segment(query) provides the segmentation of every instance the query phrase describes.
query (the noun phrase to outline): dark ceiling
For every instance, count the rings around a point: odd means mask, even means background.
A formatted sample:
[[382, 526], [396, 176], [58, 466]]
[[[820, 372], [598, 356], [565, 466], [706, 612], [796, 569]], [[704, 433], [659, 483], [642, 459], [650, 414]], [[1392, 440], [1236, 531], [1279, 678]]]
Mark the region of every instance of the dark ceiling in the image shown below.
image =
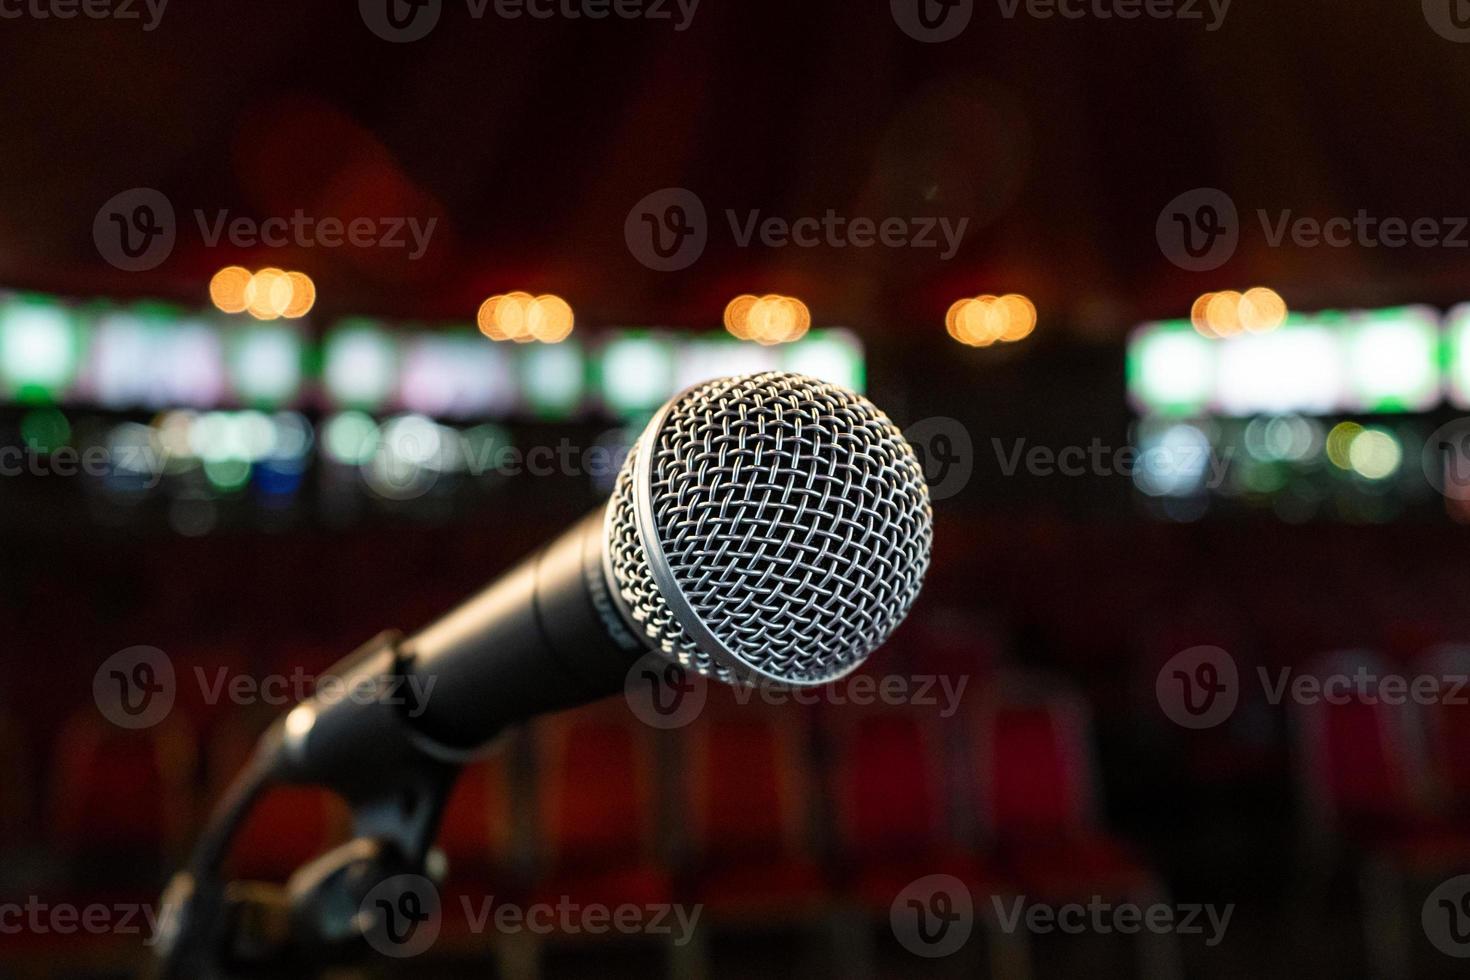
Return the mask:
[[[1060, 335], [1112, 338], [1138, 318], [1181, 315], [1202, 290], [1270, 283], [1298, 307], [1470, 298], [1467, 249], [1271, 248], [1254, 214], [1446, 216], [1470, 214], [1470, 170], [1461, 133], [1470, 96], [1470, 47], [1441, 39], [1416, 3], [1304, 4], [1235, 0], [1217, 31], [1202, 0], [1200, 20], [1005, 17], [1002, 0], [980, 0], [964, 35], [941, 45], [908, 38], [881, 0], [702, 0], [686, 31], [668, 21], [471, 18], [465, 0], [445, 0], [440, 23], [425, 40], [398, 45], [379, 39], [350, 2], [171, 3], [154, 31], [123, 20], [0, 18], [0, 283], [76, 294], [155, 295], [202, 303], [210, 272], [230, 262], [304, 269], [318, 281], [321, 311], [467, 318], [488, 293], [520, 288], [566, 295], [584, 323], [716, 324], [726, 299], [740, 292], [785, 292], [807, 299], [818, 323], [846, 322], [875, 337], [934, 326], [952, 299], [981, 292], [1025, 291]], [[440, 223], [421, 261], [390, 250], [207, 247], [191, 213], [267, 216], [309, 214], [437, 217]], [[725, 212], [794, 218], [831, 210], [845, 216], [968, 218], [970, 231], [947, 262], [935, 250], [739, 247]], [[1198, 185], [1225, 188], [1244, 217], [1240, 251], [1215, 273], [1183, 273], [1162, 256], [1153, 228], [1166, 201]], [[109, 197], [137, 185], [161, 189], [180, 213], [178, 247], [155, 271], [124, 274], [103, 263], [92, 241], [92, 218]], [[648, 193], [674, 185], [695, 191], [710, 212], [710, 246], [683, 272], [651, 272], [632, 257], [622, 235], [629, 209]]]

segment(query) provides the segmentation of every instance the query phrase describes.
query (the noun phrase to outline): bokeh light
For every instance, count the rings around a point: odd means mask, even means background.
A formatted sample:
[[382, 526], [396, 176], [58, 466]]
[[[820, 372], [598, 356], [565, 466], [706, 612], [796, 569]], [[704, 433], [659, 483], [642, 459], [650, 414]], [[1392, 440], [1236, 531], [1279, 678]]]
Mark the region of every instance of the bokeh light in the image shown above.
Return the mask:
[[238, 266], [228, 266], [217, 272], [211, 280], [209, 287], [211, 301], [221, 311], [227, 313], [239, 313], [245, 311], [248, 304], [245, 295], [247, 286], [251, 279], [251, 273], [245, 268]]
[[517, 291], [502, 295], [492, 296], [481, 304], [476, 317], [478, 328], [483, 335], [494, 341], [558, 343], [570, 335], [574, 326], [574, 312], [566, 300], [551, 294], [533, 296], [529, 293]]
[[1261, 334], [1275, 330], [1285, 322], [1288, 310], [1285, 301], [1273, 290], [1263, 287], [1254, 287], [1243, 293], [1232, 290], [1206, 293], [1197, 298], [1191, 308], [1190, 319], [1197, 332], [1210, 339], [1223, 339], [1244, 333]]
[[947, 333], [959, 342], [971, 347], [987, 347], [998, 342], [1009, 343], [1024, 339], [1033, 332], [1037, 324], [1037, 309], [1030, 299], [1019, 294], [1007, 294], [1002, 296], [985, 295], [959, 300], [950, 306], [945, 319]]
[[812, 320], [810, 311], [805, 303], [795, 298], [772, 294], [758, 297], [744, 293], [732, 300], [726, 307], [724, 321], [727, 331], [738, 339], [753, 341], [764, 346], [771, 346], [800, 340], [810, 329]]
[[229, 266], [216, 273], [209, 284], [210, 298], [215, 307], [225, 313], [248, 313], [257, 320], [294, 319], [304, 316], [314, 307], [317, 295], [315, 285], [307, 274], [268, 267], [253, 274], [239, 266]]

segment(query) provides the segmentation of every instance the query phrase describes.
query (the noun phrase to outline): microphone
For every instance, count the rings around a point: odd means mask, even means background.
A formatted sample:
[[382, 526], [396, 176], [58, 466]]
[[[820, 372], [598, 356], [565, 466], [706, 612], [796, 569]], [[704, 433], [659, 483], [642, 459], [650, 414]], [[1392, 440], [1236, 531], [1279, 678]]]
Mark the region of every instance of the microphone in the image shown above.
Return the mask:
[[[254, 757], [220, 801], [189, 862], [168, 886], [158, 948], [164, 980], [207, 975], [223, 955], [251, 962], [298, 962], [351, 949], [383, 923], [363, 905], [379, 886], [401, 890], [432, 865], [430, 850], [442, 808], [462, 763], [510, 724], [616, 693], [637, 660], [650, 651], [708, 678], [731, 684], [820, 685], [856, 670], [901, 622], [918, 594], [931, 552], [932, 512], [921, 467], [898, 428], [862, 395], [802, 375], [773, 372], [711, 381], [688, 389], [658, 410], [630, 452], [608, 503], [453, 611], [410, 637], [385, 632], [332, 669], [334, 697], [321, 688], [265, 733]], [[227, 847], [262, 793], [281, 783], [314, 783], [334, 790], [351, 804], [357, 837], [299, 869], [283, 889], [218, 880]]]
[[678, 394], [655, 414], [630, 452], [617, 478], [610, 501], [471, 599], [407, 639], [372, 644], [334, 670], [348, 685], [384, 683], [393, 718], [360, 699], [302, 702], [284, 721], [284, 778], [340, 786], [375, 776], [401, 725], [417, 749], [443, 761], [461, 761], [508, 726], [548, 712], [585, 704], [621, 690], [628, 670], [650, 650], [708, 678], [731, 684], [822, 685], [852, 672], [897, 628], [918, 594], [931, 555], [932, 513], [922, 469], [899, 429], [864, 396], [797, 373], [770, 372], [705, 382]]

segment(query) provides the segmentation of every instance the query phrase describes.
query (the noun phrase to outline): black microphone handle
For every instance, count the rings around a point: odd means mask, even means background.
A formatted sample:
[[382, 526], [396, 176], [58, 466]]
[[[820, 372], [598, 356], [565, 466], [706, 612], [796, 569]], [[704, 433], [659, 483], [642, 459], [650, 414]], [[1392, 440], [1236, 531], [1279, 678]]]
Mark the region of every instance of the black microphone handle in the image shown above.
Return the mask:
[[634, 635], [614, 603], [603, 565], [605, 507], [601, 507], [463, 604], [404, 641], [400, 648], [410, 685], [425, 696], [410, 723], [424, 736], [449, 749], [471, 749], [488, 741], [506, 727], [543, 713], [579, 706], [621, 691], [628, 670], [649, 648]]

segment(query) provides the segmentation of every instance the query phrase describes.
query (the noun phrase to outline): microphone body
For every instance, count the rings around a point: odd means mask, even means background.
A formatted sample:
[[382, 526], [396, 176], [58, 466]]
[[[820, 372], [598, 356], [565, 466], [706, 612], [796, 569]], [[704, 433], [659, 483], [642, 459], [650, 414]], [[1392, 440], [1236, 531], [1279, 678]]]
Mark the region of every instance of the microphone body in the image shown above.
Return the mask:
[[505, 728], [536, 716], [587, 703], [620, 691], [630, 668], [650, 650], [705, 677], [731, 684], [820, 685], [854, 671], [903, 619], [919, 590], [929, 558], [933, 519], [921, 468], [899, 429], [861, 395], [801, 375], [776, 372], [707, 382], [678, 395], [654, 415], [623, 466], [610, 501], [466, 602], [407, 639], [386, 634], [334, 667], [337, 688], [358, 692], [350, 698], [315, 696], [292, 710], [281, 723], [282, 779], [328, 785], [351, 795], [369, 795], [385, 771], [424, 760], [459, 764]]
[[462, 762], [504, 729], [538, 715], [580, 706], [621, 691], [627, 671], [650, 648], [638, 639], [611, 599], [603, 560], [605, 508], [599, 508], [454, 609], [407, 639], [395, 633], [383, 634], [330, 668], [331, 694], [319, 693], [296, 707], [281, 723], [282, 777], [290, 782], [326, 784], [349, 795], [370, 795], [386, 771], [426, 758], [452, 764]]
[[469, 600], [405, 641], [402, 650], [410, 676], [435, 682], [414, 724], [427, 738], [450, 748], [472, 748], [489, 740], [503, 728], [541, 714], [575, 707], [611, 695], [622, 688], [627, 671], [647, 650], [615, 608], [603, 565], [605, 508], [598, 509]]

